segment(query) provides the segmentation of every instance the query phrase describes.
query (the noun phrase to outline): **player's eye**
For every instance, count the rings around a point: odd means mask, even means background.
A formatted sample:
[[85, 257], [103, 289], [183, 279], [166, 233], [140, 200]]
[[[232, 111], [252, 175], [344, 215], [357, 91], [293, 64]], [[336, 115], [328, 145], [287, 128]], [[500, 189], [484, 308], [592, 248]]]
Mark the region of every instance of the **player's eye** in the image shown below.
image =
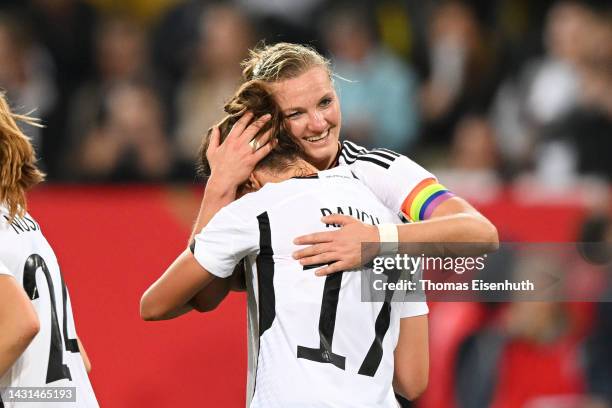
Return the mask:
[[327, 97], [323, 99], [322, 99], [319, 104], [321, 107], [325, 107], [329, 106], [332, 102], [332, 98], [331, 97]]
[[300, 114], [301, 116], [301, 112], [296, 111], [286, 115], [285, 117], [288, 119], [293, 119], [299, 117]]

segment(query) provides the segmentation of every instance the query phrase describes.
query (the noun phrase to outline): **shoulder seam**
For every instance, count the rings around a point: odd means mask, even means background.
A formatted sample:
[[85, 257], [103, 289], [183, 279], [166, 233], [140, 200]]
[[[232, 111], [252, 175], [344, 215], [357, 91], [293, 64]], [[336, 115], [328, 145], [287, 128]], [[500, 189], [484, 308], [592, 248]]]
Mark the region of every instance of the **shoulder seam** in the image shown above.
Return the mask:
[[378, 165], [386, 169], [388, 169], [395, 160], [401, 156], [397, 153], [387, 149], [378, 149], [368, 150], [364, 148], [361, 148], [349, 141], [344, 141], [342, 150], [340, 156], [346, 164], [351, 164], [358, 160], [363, 161], [367, 161]]

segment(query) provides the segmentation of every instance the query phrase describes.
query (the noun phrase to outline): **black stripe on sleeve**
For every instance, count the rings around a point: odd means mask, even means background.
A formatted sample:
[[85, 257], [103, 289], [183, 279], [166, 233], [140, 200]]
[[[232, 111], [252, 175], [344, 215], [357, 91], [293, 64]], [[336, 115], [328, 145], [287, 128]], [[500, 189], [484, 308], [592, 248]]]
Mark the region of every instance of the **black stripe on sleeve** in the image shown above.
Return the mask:
[[355, 160], [355, 158], [350, 157], [347, 153], [346, 151], [343, 151], [341, 155], [341, 157], [345, 162], [347, 164], [352, 164]]
[[361, 156], [370, 156], [375, 157], [381, 160], [383, 160], [389, 163], [390, 165], [394, 160], [395, 162], [396, 158], [389, 154], [385, 152], [380, 151], [378, 149], [370, 151], [369, 151], [360, 155]]
[[275, 318], [275, 295], [273, 283], [274, 273], [274, 268], [273, 251], [271, 241], [271, 233], [268, 213], [264, 212], [257, 217], [260, 234], [260, 251], [256, 259], [259, 300], [259, 336], [261, 337], [266, 330], [270, 328]]
[[355, 159], [353, 158], [348, 158], [343, 155], [340, 157], [342, 157], [346, 165], [347, 164], [351, 164], [355, 162]]
[[354, 161], [354, 159], [357, 155], [358, 154], [352, 153], [348, 150], [349, 149], [343, 148], [341, 151], [340, 155], [345, 161], [350, 162]]
[[384, 148], [380, 148], [376, 150], [378, 150], [383, 151], [387, 153], [388, 153], [396, 158], [400, 157], [400, 154], [397, 153], [391, 150]]
[[[359, 147], [348, 141], [344, 141], [344, 148], [341, 153], [342, 158], [345, 160], [346, 164], [351, 164], [358, 160], [368, 161], [376, 164], [388, 169], [393, 161], [399, 157], [398, 154], [387, 149], [381, 149], [367, 150], [364, 148]], [[368, 157], [368, 159], [364, 159], [364, 157]]]
[[386, 152], [382, 151], [382, 149], [376, 149], [376, 150], [369, 152], [369, 154], [376, 155], [377, 155], [386, 159], [390, 160], [391, 162], [398, 158]]
[[360, 156], [355, 159], [357, 160], [370, 162], [378, 165], [386, 169], [390, 168], [390, 164], [380, 160], [379, 159], [368, 156]]
[[192, 254], [195, 254], [195, 243], [196, 245], [195, 239], [193, 239], [190, 244], [189, 246], [189, 250], [190, 250]]
[[350, 152], [354, 154], [360, 154], [368, 152], [363, 148], [359, 148], [354, 144], [348, 141], [345, 141], [344, 146], [346, 147], [345, 151], [348, 152]]
[[367, 151], [367, 149], [354, 143], [350, 141], [346, 140], [345, 142], [347, 146], [348, 147], [352, 150], [358, 153], [366, 153]]
[[387, 157], [377, 153], [378, 152], [371, 152], [358, 156], [361, 157], [369, 157], [374, 158], [380, 161], [382, 161], [390, 165], [395, 159], [390, 159]]
[[345, 149], [342, 154], [348, 158], [354, 159], [355, 158], [360, 154], [358, 153], [353, 153], [347, 149]]

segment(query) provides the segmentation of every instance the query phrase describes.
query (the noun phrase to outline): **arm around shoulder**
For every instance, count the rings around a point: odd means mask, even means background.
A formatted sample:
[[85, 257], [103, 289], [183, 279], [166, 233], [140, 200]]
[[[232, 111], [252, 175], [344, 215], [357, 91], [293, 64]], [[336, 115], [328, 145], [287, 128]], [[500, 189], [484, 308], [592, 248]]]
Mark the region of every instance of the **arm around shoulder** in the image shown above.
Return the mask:
[[24, 291], [13, 277], [8, 275], [0, 275], [0, 333], [3, 333], [0, 337], [0, 376], [1, 378], [25, 350], [40, 330], [40, 325], [38, 317], [31, 302]]
[[464, 199], [455, 196], [449, 199], [436, 208], [432, 214], [432, 219], [444, 217], [451, 217], [455, 216], [466, 223], [466, 231], [464, 235], [457, 237], [465, 240], [461, 242], [472, 242], [487, 243], [491, 244], [490, 251], [498, 250], [499, 240], [497, 229], [491, 221], [486, 218]]
[[455, 196], [446, 200], [436, 207], [429, 218], [423, 221], [398, 226], [399, 242], [404, 243], [444, 243], [475, 244], [464, 248], [463, 251], [472, 251], [477, 254], [496, 251], [499, 246], [498, 232], [495, 226], [464, 199]]
[[189, 301], [189, 305], [195, 310], [201, 313], [209, 312], [215, 310], [219, 305], [227, 296], [230, 291], [245, 291], [246, 289], [245, 274], [243, 264], [241, 261], [235, 268], [231, 276], [227, 278], [220, 278], [216, 277], [213, 281], [200, 291]]
[[214, 277], [199, 264], [189, 249], [185, 249], [176, 259], [159, 279], [148, 288], [141, 298], [140, 307], [140, 314], [142, 319], [147, 321], [173, 319], [193, 309], [189, 302], [197, 293], [213, 281]]

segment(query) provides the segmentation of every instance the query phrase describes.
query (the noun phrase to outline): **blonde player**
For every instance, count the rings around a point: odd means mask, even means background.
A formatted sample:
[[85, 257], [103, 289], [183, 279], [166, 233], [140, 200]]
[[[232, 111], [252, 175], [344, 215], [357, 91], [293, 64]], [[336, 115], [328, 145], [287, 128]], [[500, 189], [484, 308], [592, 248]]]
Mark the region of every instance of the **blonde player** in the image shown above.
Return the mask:
[[[235, 267], [241, 259], [246, 258], [249, 313], [249, 362], [247, 407], [397, 407], [394, 390], [413, 400], [425, 389], [427, 381], [427, 305], [423, 302], [391, 303], [389, 299], [384, 302], [361, 302], [361, 274], [357, 272], [337, 273], [321, 279], [291, 257], [296, 247], [292, 242], [295, 235], [327, 228], [319, 222], [322, 212], [339, 208], [367, 220], [370, 226], [399, 222], [399, 218], [385, 207], [352, 173], [348, 165], [321, 172], [301, 158], [300, 148], [279, 129], [280, 116], [269, 101], [269, 94], [257, 83], [246, 83], [226, 109], [231, 115], [214, 131], [224, 143], [242, 132], [233, 131], [245, 125], [244, 112], [249, 109], [258, 116], [272, 111], [272, 134], [279, 136], [274, 149], [261, 160], [247, 182], [241, 186], [238, 195], [244, 196], [218, 212], [197, 237], [190, 249], [183, 252], [160, 279], [147, 290], [141, 301], [141, 314], [145, 321], [172, 318], [190, 310], [200, 300], [190, 301], [200, 289], [208, 287], [216, 278], [227, 279], [236, 275]], [[255, 121], [243, 135], [261, 133], [264, 121]]]
[[[334, 87], [330, 62], [313, 49], [299, 44], [280, 43], [252, 50], [250, 56], [243, 64], [245, 81], [255, 80], [264, 83], [280, 109], [284, 127], [303, 152], [302, 156], [319, 171], [339, 166], [349, 166], [351, 170], [376, 196], [393, 213], [402, 215], [412, 223], [385, 228], [383, 239], [405, 243], [480, 243], [483, 250], [495, 250], [498, 244], [497, 229], [467, 202], [446, 190], [431, 173], [407, 157], [386, 149], [368, 150], [349, 141], [340, 141], [341, 121], [340, 101]], [[211, 144], [207, 156], [211, 171], [198, 220], [194, 232], [198, 232], [218, 210], [235, 199], [238, 186], [245, 182], [266, 150], [265, 139], [254, 143], [245, 135], [240, 134], [221, 143]], [[349, 217], [340, 215], [332, 215], [324, 218], [325, 223], [343, 225], [340, 230], [307, 235], [298, 238], [294, 243], [310, 246], [296, 252], [295, 257], [305, 265], [327, 265], [316, 272], [324, 275], [361, 266], [361, 242], [379, 242], [381, 237], [378, 229]], [[235, 128], [248, 133], [248, 127]], [[244, 118], [248, 123], [252, 116]]]
[[16, 121], [37, 125], [34, 119], [11, 112], [4, 95], [0, 94], [0, 390], [5, 401], [0, 401], [0, 407], [99, 407], [87, 375], [89, 363], [76, 334], [69, 295], [53, 251], [43, 235], [40, 226], [33, 217], [26, 212], [26, 190], [41, 182], [45, 176], [37, 169], [33, 148], [29, 140], [20, 130]]

